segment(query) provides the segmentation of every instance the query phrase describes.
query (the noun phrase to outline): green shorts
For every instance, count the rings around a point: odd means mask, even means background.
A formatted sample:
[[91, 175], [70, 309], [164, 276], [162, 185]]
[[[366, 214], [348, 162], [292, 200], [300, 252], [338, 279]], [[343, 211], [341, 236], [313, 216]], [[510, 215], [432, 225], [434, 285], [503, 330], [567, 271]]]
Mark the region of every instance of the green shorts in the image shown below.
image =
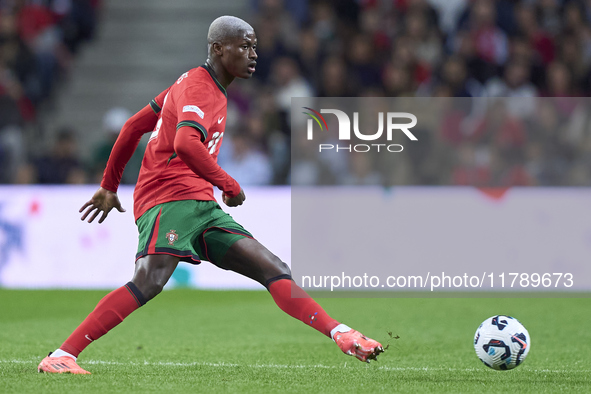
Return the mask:
[[223, 257], [231, 245], [238, 240], [246, 237], [253, 238], [251, 234], [247, 231], [228, 214], [224, 212], [217, 202], [211, 201], [181, 200], [160, 204], [145, 212], [136, 222], [139, 233], [138, 251], [136, 255], [136, 260], [149, 254], [166, 254], [180, 257], [182, 261], [198, 265], [203, 259], [220, 266]]

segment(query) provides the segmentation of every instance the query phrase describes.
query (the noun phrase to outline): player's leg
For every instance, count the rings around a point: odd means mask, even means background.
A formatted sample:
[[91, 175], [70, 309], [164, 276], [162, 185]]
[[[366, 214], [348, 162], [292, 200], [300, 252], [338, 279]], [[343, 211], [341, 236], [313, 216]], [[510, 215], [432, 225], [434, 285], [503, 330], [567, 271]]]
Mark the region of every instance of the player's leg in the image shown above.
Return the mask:
[[[255, 280], [265, 286], [269, 291], [279, 308], [291, 316], [316, 329], [335, 341], [341, 350], [347, 354], [352, 355], [363, 361], [374, 359], [384, 350], [381, 344], [364, 336], [358, 332], [330, 317], [319, 304], [314, 301], [311, 297], [292, 280], [289, 267], [255, 239], [244, 237], [232, 243], [222, 256], [217, 256], [218, 261], [213, 262], [222, 268], [234, 271]], [[232, 239], [220, 232], [211, 234], [205, 237], [205, 244], [208, 250], [224, 250], [224, 242], [228, 243], [227, 239]]]
[[41, 372], [70, 373], [89, 373], [78, 367], [75, 361], [79, 354], [91, 343], [101, 337], [120, 323], [130, 314], [160, 293], [174, 271], [180, 259], [174, 256], [161, 254], [159, 255], [148, 255], [137, 260], [133, 279], [125, 285], [111, 292], [101, 299], [95, 308], [58, 349], [43, 360], [37, 369]]
[[180, 260], [177, 256], [163, 254], [157, 255], [148, 255], [137, 260], [134, 274], [132, 281], [145, 298], [146, 302], [150, 300], [160, 293], [172, 275]]
[[[283, 262], [255, 239], [244, 237], [239, 237], [239, 239], [231, 244], [223, 256], [212, 255], [213, 262], [219, 267], [239, 273], [258, 282], [267, 287], [266, 281], [281, 277], [291, 278], [291, 271], [288, 265]], [[226, 234], [220, 230], [216, 230], [214, 234], [208, 233], [206, 237], [206, 245], [209, 251], [215, 251], [217, 243], [226, 238]]]

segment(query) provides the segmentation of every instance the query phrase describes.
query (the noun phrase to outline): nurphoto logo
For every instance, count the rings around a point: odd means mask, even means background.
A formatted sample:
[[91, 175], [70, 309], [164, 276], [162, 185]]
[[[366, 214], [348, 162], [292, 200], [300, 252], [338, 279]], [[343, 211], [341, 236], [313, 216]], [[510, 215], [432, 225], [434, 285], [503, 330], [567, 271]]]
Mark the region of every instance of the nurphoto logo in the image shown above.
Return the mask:
[[[378, 131], [367, 134], [361, 132], [359, 126], [359, 112], [353, 112], [353, 127], [351, 127], [351, 122], [349, 116], [343, 111], [336, 109], [320, 109], [320, 112], [308, 107], [302, 107], [311, 112], [302, 112], [310, 117], [307, 122], [307, 140], [314, 140], [314, 120], [319, 127], [321, 132], [325, 130], [328, 131], [328, 126], [323, 114], [332, 114], [336, 116], [338, 123], [338, 137], [339, 141], [351, 141], [351, 129], [356, 138], [363, 141], [375, 141], [382, 137], [384, 130], [384, 117], [386, 120], [386, 140], [391, 142], [395, 131], [402, 131], [411, 141], [417, 141], [416, 136], [409, 130], [417, 124], [417, 120], [416, 116], [410, 113], [402, 112], [378, 112]], [[319, 143], [319, 152], [327, 151], [364, 152], [368, 152], [373, 150], [378, 152], [383, 151], [395, 153], [403, 151], [403, 146], [399, 144], [374, 143], [341, 145], [337, 144]], [[410, 121], [406, 123], [394, 123], [400, 119], [406, 119]]]

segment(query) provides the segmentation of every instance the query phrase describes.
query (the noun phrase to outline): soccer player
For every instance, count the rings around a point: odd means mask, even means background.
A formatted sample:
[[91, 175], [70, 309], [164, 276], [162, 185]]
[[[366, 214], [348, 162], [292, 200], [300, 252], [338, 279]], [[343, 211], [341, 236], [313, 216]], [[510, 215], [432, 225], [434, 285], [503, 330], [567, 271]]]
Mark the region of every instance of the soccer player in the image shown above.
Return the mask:
[[122, 322], [124, 318], [160, 293], [180, 261], [199, 264], [203, 258], [221, 268], [234, 271], [257, 281], [266, 287], [276, 303], [283, 311], [333, 339], [342, 351], [368, 363], [384, 350], [382, 345], [332, 318], [292, 280], [289, 267], [252, 237], [250, 233], [223, 211], [213, 197], [213, 185], [222, 190], [222, 200], [229, 208], [242, 205], [246, 197], [238, 182], [217, 165], [217, 158], [226, 125], [227, 105], [226, 87], [237, 77], [247, 79], [255, 73], [257, 40], [253, 28], [243, 20], [230, 16], [222, 16], [211, 23], [208, 33], [208, 57], [205, 64], [186, 73], [126, 122], [113, 148], [99, 189], [81, 209], [82, 219], [91, 222], [101, 213], [98, 223], [102, 223], [113, 208], [125, 213], [116, 194], [124, 167], [132, 155], [144, 133], [151, 132], [134, 194], [134, 213], [139, 232], [139, 242], [133, 279], [125, 285], [106, 295], [58, 349], [44, 358], [38, 367], [39, 372], [90, 374], [75, 363], [78, 355], [91, 343]]

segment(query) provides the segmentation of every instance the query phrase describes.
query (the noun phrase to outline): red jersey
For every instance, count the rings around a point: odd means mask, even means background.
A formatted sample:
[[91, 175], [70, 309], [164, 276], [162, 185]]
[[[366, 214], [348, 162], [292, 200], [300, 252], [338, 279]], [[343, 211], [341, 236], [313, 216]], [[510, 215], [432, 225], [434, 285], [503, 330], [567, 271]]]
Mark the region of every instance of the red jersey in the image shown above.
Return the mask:
[[186, 126], [194, 128], [200, 133], [201, 140], [216, 163], [226, 124], [227, 102], [226, 91], [216, 79], [209, 66], [204, 65], [182, 74], [174, 84], [155, 98], [150, 105], [158, 116], [158, 120], [148, 142], [134, 194], [134, 213], [136, 220], [149, 209], [156, 205], [167, 202], [181, 200], [214, 200], [212, 184], [196, 174], [175, 154], [174, 141], [178, 129]]

